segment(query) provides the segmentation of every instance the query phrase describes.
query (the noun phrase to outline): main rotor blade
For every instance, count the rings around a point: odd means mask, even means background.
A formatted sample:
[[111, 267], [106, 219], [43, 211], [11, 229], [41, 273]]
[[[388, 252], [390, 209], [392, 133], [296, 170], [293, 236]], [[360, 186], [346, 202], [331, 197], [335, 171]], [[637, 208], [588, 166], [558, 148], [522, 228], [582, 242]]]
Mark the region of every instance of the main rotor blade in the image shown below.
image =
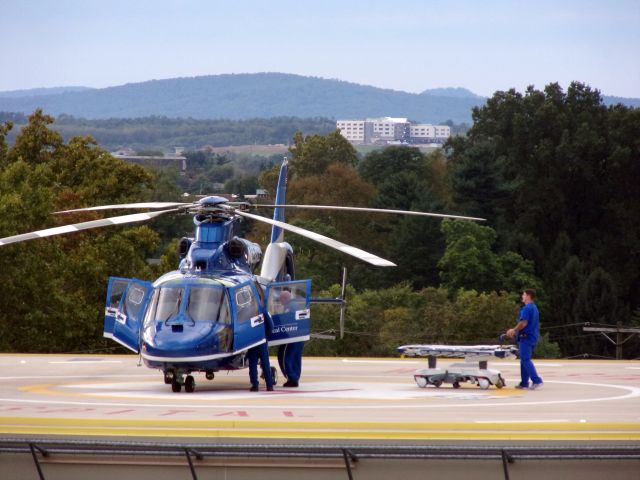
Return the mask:
[[114, 217], [51, 228], [8, 237], [0, 239], [0, 246], [34, 239], [63, 234], [89, 229], [98, 228], [106, 226], [127, 224], [128, 223], [143, 222], [164, 214], [178, 211], [179, 208], [155, 212], [141, 213]]
[[305, 209], [330, 210], [364, 212], [382, 213], [386, 213], [408, 215], [425, 216], [443, 218], [448, 218], [477, 221], [484, 221], [487, 219], [481, 218], [446, 214], [442, 214], [427, 212], [411, 211], [403, 210], [383, 209], [356, 207], [335, 206], [327, 205], [293, 205], [289, 204], [281, 205], [273, 205], [257, 204], [256, 207], [273, 207], [294, 208]]
[[84, 211], [93, 211], [113, 209], [132, 209], [141, 208], [154, 209], [171, 208], [180, 206], [191, 205], [190, 203], [172, 202], [143, 202], [141, 203], [120, 204], [89, 207], [54, 212], [54, 214], [70, 213]]
[[262, 222], [277, 226], [283, 229], [300, 235], [350, 255], [376, 266], [386, 267], [389, 266], [396, 266], [395, 264], [387, 260], [365, 251], [311, 231], [282, 222], [241, 211], [235, 211], [236, 214]]

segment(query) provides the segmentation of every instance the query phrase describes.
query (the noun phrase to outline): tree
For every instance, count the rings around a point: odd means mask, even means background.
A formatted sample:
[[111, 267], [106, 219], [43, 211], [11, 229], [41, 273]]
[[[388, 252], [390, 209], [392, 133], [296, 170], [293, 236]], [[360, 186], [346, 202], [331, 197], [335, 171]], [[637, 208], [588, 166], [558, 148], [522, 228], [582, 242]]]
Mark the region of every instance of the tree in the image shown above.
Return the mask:
[[305, 136], [300, 132], [296, 133], [293, 139], [293, 144], [289, 149], [291, 153], [290, 167], [292, 176], [304, 177], [311, 175], [320, 175], [324, 173], [330, 164], [337, 163], [341, 163], [353, 167], [357, 164], [358, 160], [357, 154], [353, 146], [342, 136], [338, 130], [326, 135], [315, 135]]
[[[3, 294], [0, 298], [0, 348], [6, 351], [50, 352], [89, 351], [106, 346], [101, 334], [106, 280], [109, 275], [148, 278], [153, 274], [145, 259], [157, 246], [158, 236], [145, 226], [132, 229], [122, 228], [105, 229], [52, 237], [4, 246], [0, 250], [0, 282], [3, 286]], [[52, 211], [90, 205], [118, 203], [141, 199], [152, 185], [152, 177], [139, 166], [129, 165], [114, 159], [89, 139], [73, 138], [66, 145], [59, 136], [48, 128], [52, 119], [37, 110], [30, 118], [30, 124], [21, 131], [14, 146], [6, 149], [6, 157], [0, 164], [0, 237], [97, 218], [96, 213], [81, 213], [66, 217], [50, 215]]]
[[496, 232], [489, 227], [468, 221], [444, 220], [441, 227], [446, 239], [446, 250], [438, 264], [441, 270], [440, 276], [445, 287], [452, 293], [460, 289], [476, 290], [482, 292], [499, 291], [518, 292], [525, 288], [536, 288], [541, 291], [540, 282], [535, 276], [532, 262], [528, 261], [515, 252], [510, 251], [500, 254], [494, 252], [493, 247], [497, 237]]
[[[534, 262], [535, 274], [542, 277], [543, 286], [549, 291], [559, 268], [572, 255], [577, 256], [589, 272], [601, 267], [609, 273], [616, 288], [620, 312], [626, 312], [623, 322], [630, 321], [630, 313], [640, 307], [640, 299], [635, 293], [640, 282], [640, 255], [635, 247], [640, 241], [637, 226], [640, 222], [640, 185], [634, 179], [640, 175], [640, 147], [637, 142], [640, 132], [640, 110], [618, 105], [606, 107], [598, 91], [575, 81], [565, 91], [557, 84], [549, 84], [541, 91], [529, 87], [523, 95], [513, 90], [495, 93], [484, 106], [473, 110], [474, 124], [465, 138], [457, 137], [448, 142], [446, 150], [450, 163], [449, 183], [454, 202], [473, 213], [487, 217], [496, 231], [502, 249], [511, 250]], [[564, 235], [564, 240], [558, 239], [559, 231]]]

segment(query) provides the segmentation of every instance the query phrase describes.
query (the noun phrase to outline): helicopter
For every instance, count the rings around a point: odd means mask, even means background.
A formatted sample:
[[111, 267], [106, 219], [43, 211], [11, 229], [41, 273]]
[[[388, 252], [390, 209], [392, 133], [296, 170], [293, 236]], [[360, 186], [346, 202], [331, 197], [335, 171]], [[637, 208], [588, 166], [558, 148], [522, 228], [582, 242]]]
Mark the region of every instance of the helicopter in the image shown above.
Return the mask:
[[[301, 205], [286, 205], [288, 162], [286, 157], [280, 167], [274, 205], [256, 205], [275, 209], [272, 219], [248, 212], [255, 206], [245, 202], [233, 202], [218, 196], [208, 196], [191, 203], [171, 202], [151, 202], [96, 206], [62, 211], [54, 214], [117, 209], [142, 209], [154, 211], [112, 217], [46, 229], [0, 239], [0, 246], [8, 244], [95, 228], [147, 221], [166, 214], [193, 214], [194, 237], [183, 237], [178, 244], [179, 262], [177, 270], [166, 273], [153, 282], [132, 278], [109, 277], [105, 304], [104, 335], [137, 354], [147, 367], [162, 371], [165, 384], [171, 385], [172, 392], [195, 392], [194, 372], [203, 372], [209, 381], [221, 370], [236, 370], [248, 367], [247, 350], [266, 342], [271, 346], [310, 340], [311, 279], [296, 280], [293, 247], [283, 239], [285, 230], [300, 235], [378, 267], [393, 267], [395, 263], [368, 252], [306, 229], [285, 222], [285, 208], [375, 212], [481, 221], [481, 218], [424, 212], [339, 206]], [[245, 218], [272, 225], [271, 237], [264, 253], [259, 245], [241, 237], [240, 224]], [[285, 290], [295, 300], [296, 310], [288, 312], [280, 298]], [[270, 316], [273, 326], [269, 333], [264, 332], [265, 314]]]

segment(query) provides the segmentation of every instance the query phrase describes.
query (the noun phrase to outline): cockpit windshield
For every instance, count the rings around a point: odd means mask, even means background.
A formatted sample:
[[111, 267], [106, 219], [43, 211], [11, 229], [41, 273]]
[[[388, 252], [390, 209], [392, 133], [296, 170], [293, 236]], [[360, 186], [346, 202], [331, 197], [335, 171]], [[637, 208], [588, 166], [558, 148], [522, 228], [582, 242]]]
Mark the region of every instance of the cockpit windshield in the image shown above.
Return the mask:
[[175, 288], [166, 287], [158, 289], [154, 293], [154, 301], [152, 306], [155, 307], [155, 319], [159, 321], [165, 321], [174, 317], [178, 314], [181, 300], [184, 294], [184, 288]]
[[229, 313], [228, 302], [222, 287], [207, 285], [190, 285], [177, 287], [162, 286], [155, 288], [145, 323], [154, 322], [164, 322], [181, 318], [186, 318], [194, 322], [205, 321], [219, 321], [223, 323], [229, 323]]
[[218, 319], [224, 291], [220, 288], [204, 287], [190, 287], [188, 301], [186, 312], [189, 318], [195, 321], [214, 321]]

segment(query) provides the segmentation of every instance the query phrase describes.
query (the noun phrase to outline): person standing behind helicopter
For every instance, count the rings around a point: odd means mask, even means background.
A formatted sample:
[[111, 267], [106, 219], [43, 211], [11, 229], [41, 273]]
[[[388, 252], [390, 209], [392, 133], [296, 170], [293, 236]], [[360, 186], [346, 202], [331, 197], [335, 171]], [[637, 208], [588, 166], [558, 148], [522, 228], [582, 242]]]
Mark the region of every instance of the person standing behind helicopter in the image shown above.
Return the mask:
[[[278, 360], [280, 368], [287, 380], [282, 387], [298, 387], [302, 369], [302, 354], [305, 342], [294, 342], [281, 345], [278, 350]], [[299, 310], [299, 306], [295, 300], [293, 300], [290, 290], [282, 290], [279, 297], [279, 301], [284, 308], [285, 312], [295, 312]]]
[[[272, 377], [269, 356], [268, 344], [266, 341], [248, 350], [247, 355], [249, 362], [249, 374], [251, 386], [250, 391], [254, 392], [259, 391], [258, 364], [258, 360], [260, 362], [264, 379], [267, 387], [267, 391], [273, 391], [274, 382]], [[273, 329], [273, 322], [266, 309], [263, 314], [263, 324], [265, 331], [265, 341]], [[256, 287], [258, 291], [262, 305], [264, 298], [264, 294], [260, 285], [256, 281]]]

